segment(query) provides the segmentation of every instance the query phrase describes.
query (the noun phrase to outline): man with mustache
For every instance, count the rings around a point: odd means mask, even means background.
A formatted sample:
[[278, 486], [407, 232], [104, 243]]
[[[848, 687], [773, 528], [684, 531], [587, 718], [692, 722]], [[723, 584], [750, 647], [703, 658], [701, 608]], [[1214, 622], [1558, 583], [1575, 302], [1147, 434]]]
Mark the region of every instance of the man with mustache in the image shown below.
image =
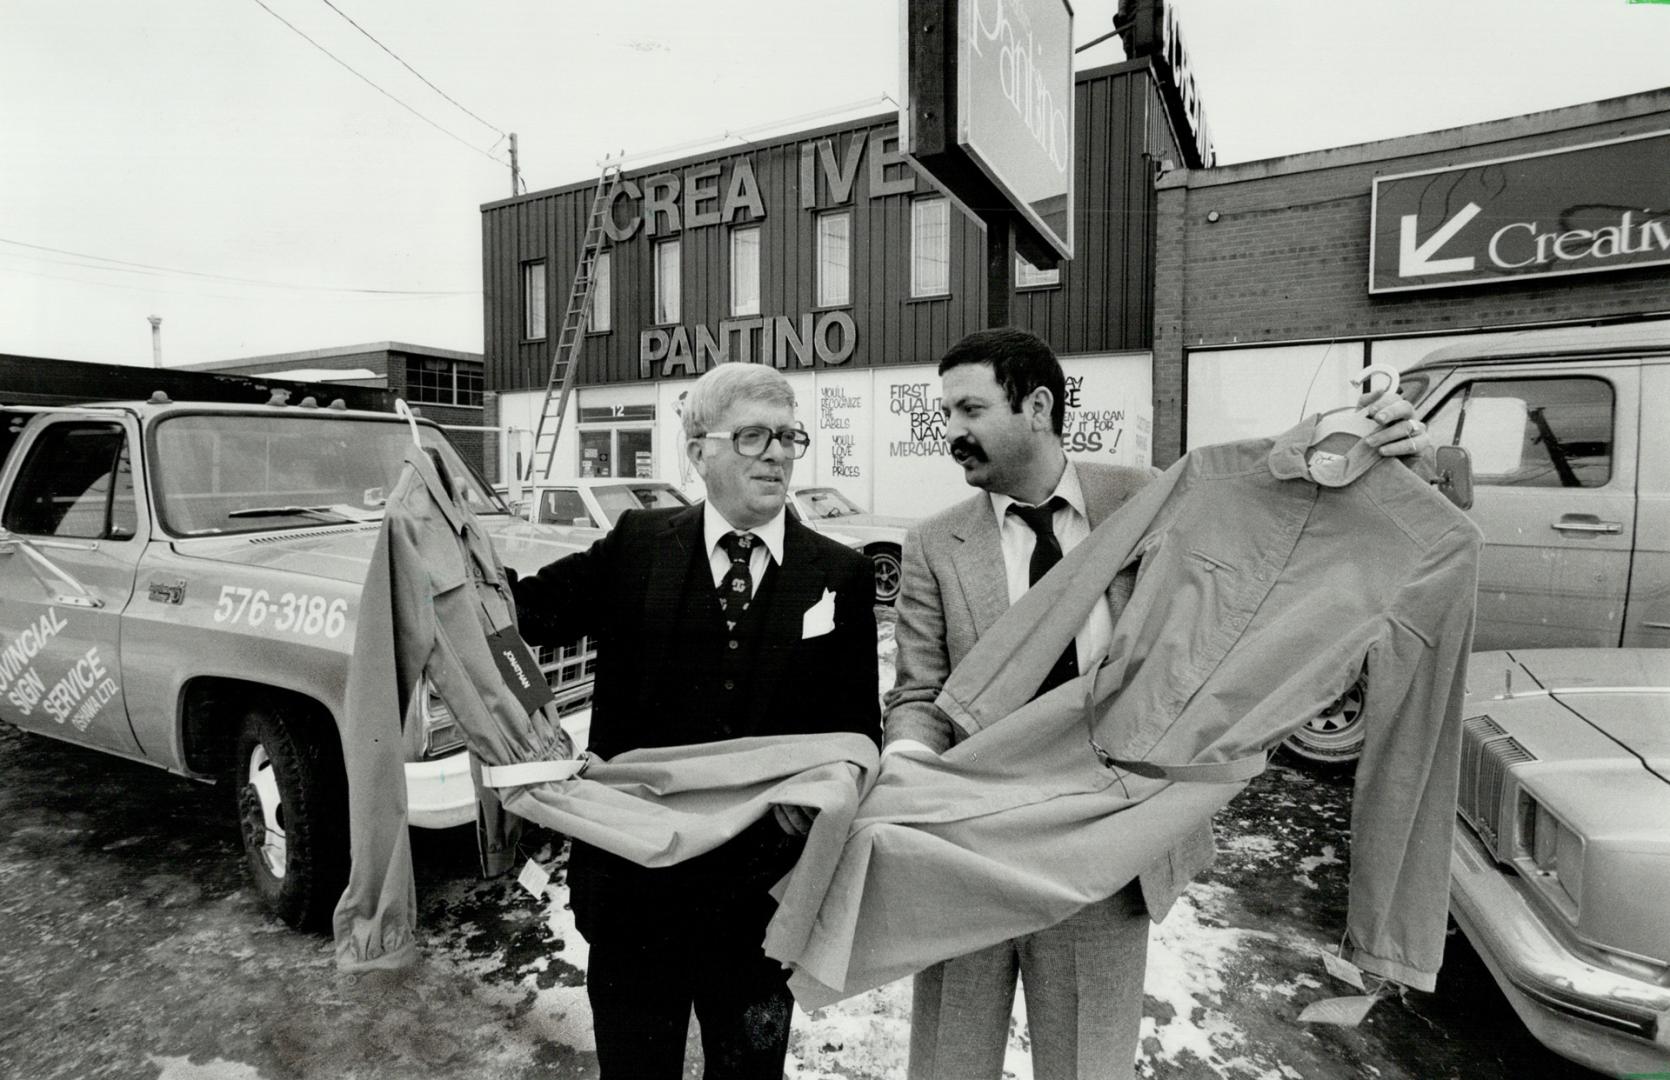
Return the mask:
[[[867, 558], [802, 526], [784, 513], [794, 463], [809, 447], [787, 380], [771, 367], [734, 362], [716, 367], [694, 383], [682, 416], [686, 454], [705, 484], [707, 497], [699, 506], [625, 512], [606, 538], [513, 584], [521, 633], [532, 644], [563, 645], [589, 633], [598, 651], [589, 750], [607, 759], [628, 750], [765, 735], [854, 731], [879, 741], [873, 571]], [[693, 1008], [700, 1025], [707, 1076], [781, 1080], [792, 1008], [786, 971], [762, 953], [763, 934], [776, 906], [767, 890], [794, 864], [811, 821], [806, 809], [778, 805], [773, 813], [715, 851], [667, 869], [646, 869], [583, 843], [572, 843], [567, 877], [576, 925], [591, 947], [586, 980], [603, 1080], [682, 1077], [687, 1025]]]
[[[960, 730], [933, 704], [948, 675], [986, 631], [1043, 573], [1156, 474], [1151, 471], [1067, 460], [1062, 445], [1066, 379], [1048, 344], [1021, 329], [1003, 328], [971, 333], [947, 352], [939, 365], [947, 443], [967, 482], [982, 493], [918, 524], [906, 537], [896, 628], [896, 684], [885, 696], [886, 753], [940, 754], [960, 740]], [[1131, 1076], [1140, 1027], [1149, 920], [1159, 921], [1190, 881], [1213, 860], [1213, 838], [1208, 825], [1155, 862], [1124, 890], [1043, 931], [936, 965], [915, 976], [909, 1066], [910, 1080], [999, 1080], [1018, 977], [1024, 988], [1034, 1074], [1040, 1080]], [[1118, 612], [1112, 599], [1097, 607], [1039, 687], [1040, 694], [1093, 667], [1107, 654]], [[1410, 404], [1396, 398], [1377, 409], [1381, 431], [1367, 439], [1387, 455], [1415, 454], [1423, 446]], [[1128, 595], [1131, 581], [1124, 574], [1111, 593]]]

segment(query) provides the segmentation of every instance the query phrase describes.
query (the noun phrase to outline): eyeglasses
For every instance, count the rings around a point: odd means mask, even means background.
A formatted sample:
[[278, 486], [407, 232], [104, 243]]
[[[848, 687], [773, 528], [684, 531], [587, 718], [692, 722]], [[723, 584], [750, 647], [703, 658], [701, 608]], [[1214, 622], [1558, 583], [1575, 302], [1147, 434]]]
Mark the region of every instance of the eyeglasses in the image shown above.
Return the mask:
[[731, 431], [716, 430], [705, 433], [704, 438], [729, 438], [740, 455], [747, 457], [761, 457], [765, 452], [774, 437], [789, 459], [798, 459], [804, 456], [810, 444], [810, 435], [801, 428], [782, 428], [774, 430], [766, 426], [750, 425]]

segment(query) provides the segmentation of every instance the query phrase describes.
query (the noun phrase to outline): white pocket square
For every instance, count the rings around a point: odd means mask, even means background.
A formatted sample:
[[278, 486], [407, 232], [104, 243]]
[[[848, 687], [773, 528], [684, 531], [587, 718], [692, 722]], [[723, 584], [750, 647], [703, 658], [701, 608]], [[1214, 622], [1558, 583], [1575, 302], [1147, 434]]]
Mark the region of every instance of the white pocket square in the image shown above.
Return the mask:
[[807, 639], [831, 633], [834, 629], [835, 609], [835, 592], [825, 589], [820, 600], [803, 613], [802, 639]]

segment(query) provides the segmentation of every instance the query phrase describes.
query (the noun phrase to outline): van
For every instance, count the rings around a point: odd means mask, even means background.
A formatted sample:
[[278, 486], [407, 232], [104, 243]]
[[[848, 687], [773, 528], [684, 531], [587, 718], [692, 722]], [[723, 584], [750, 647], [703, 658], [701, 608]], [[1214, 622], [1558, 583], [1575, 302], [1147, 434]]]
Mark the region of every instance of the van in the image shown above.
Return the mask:
[[[1670, 326], [1660, 323], [1528, 332], [1488, 343], [1462, 343], [1437, 350], [1402, 374], [1402, 388], [1438, 446], [1459, 445], [1471, 456], [1473, 504], [1468, 512], [1486, 538], [1480, 567], [1474, 651], [1577, 646], [1670, 647]], [[1362, 741], [1361, 685], [1288, 740], [1289, 751], [1320, 764], [1354, 762]]]

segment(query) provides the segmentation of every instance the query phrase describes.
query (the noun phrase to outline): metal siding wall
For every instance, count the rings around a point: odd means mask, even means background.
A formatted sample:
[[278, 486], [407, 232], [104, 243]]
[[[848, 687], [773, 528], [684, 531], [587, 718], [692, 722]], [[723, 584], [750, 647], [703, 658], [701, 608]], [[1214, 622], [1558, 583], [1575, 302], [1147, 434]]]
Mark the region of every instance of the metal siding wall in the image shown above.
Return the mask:
[[[978, 221], [951, 213], [951, 296], [922, 302], [910, 298], [910, 203], [934, 189], [919, 176], [913, 192], [870, 198], [869, 135], [895, 129], [891, 119], [809, 133], [740, 153], [709, 155], [632, 172], [635, 181], [670, 171], [684, 181], [692, 169], [718, 162], [720, 199], [729, 188], [736, 159], [750, 159], [765, 209], [761, 248], [761, 315], [798, 317], [823, 311], [816, 307], [816, 220], [820, 211], [845, 207], [851, 216], [851, 303], [841, 308], [853, 318], [858, 344], [842, 369], [935, 362], [962, 335], [985, 326], [985, 240]], [[1134, 66], [1079, 81], [1076, 88], [1075, 260], [1063, 265], [1061, 287], [1017, 293], [1010, 302], [1015, 323], [1036, 330], [1062, 354], [1148, 347], [1152, 338], [1153, 194], [1150, 167], [1143, 155], [1144, 108], [1153, 86], [1146, 69]], [[581, 184], [491, 206], [483, 211], [484, 343], [489, 391], [507, 392], [544, 387], [595, 186]], [[639, 331], [653, 324], [653, 243], [641, 226], [630, 240], [612, 244], [612, 332], [586, 336], [579, 377], [584, 384], [638, 382]], [[682, 319], [695, 350], [697, 324], [716, 328], [729, 314], [729, 223], [678, 231], [682, 246]], [[817, 152], [813, 209], [801, 208], [800, 148], [830, 139], [838, 167], [854, 133], [865, 139], [850, 198], [833, 204]], [[548, 262], [548, 340], [521, 343], [520, 263], [541, 256]]]

